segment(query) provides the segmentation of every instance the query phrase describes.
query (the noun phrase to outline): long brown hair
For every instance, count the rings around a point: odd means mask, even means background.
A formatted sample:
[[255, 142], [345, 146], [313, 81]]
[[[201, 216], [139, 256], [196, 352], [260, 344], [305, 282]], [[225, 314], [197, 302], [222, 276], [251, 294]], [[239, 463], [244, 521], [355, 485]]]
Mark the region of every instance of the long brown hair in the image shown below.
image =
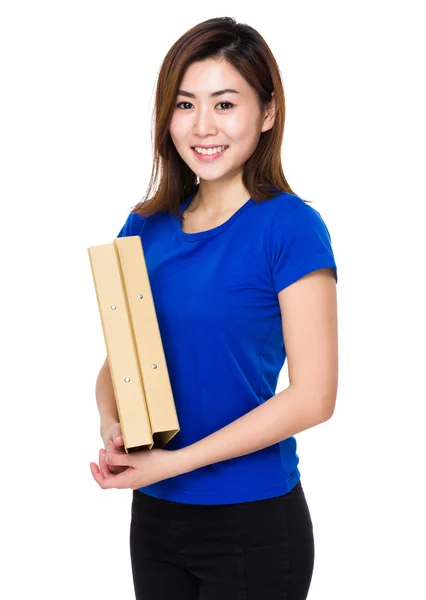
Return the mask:
[[[197, 176], [182, 159], [175, 147], [169, 132], [169, 127], [180, 83], [187, 68], [194, 62], [210, 58], [225, 59], [240, 73], [257, 93], [260, 106], [265, 107], [270, 101], [273, 90], [276, 106], [275, 120], [271, 129], [261, 133], [257, 148], [244, 165], [242, 180], [255, 203], [268, 200], [284, 191], [294, 194], [284, 175], [281, 162], [281, 151], [285, 120], [285, 97], [278, 64], [263, 37], [249, 25], [238, 23], [231, 17], [220, 17], [207, 20], [191, 28], [176, 41], [165, 56], [158, 77], [153, 118], [154, 126], [153, 146], [154, 156], [150, 181], [145, 196], [131, 211], [146, 217], [158, 212], [168, 211], [182, 220], [181, 205], [197, 184]], [[147, 201], [158, 182], [158, 188], [151, 198]]]

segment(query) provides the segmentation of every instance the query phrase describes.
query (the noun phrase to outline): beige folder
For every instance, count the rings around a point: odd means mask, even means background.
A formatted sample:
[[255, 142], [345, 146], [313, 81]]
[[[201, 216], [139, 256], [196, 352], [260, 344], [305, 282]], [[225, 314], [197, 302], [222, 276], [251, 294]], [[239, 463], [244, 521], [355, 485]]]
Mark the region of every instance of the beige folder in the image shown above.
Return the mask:
[[89, 247], [88, 251], [96, 293], [112, 380], [126, 453], [144, 449], [163, 448], [180, 430], [152, 293], [140, 236], [118, 237], [113, 243]]

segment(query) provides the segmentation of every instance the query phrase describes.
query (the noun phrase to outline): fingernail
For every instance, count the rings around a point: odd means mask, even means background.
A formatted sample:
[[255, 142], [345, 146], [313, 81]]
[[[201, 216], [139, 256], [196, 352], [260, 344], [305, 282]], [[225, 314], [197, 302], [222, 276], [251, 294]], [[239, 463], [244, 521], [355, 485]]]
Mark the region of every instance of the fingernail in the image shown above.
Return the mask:
[[106, 462], [108, 462], [108, 454], [104, 454], [101, 458]]

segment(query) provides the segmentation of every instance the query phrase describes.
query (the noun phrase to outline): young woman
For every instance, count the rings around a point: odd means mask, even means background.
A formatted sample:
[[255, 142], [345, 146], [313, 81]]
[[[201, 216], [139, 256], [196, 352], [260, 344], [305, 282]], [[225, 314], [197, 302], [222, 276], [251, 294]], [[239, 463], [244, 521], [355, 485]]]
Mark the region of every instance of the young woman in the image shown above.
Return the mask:
[[[278, 66], [267, 44], [257, 31], [230, 18], [213, 18], [192, 28], [171, 47], [161, 67], [156, 94], [153, 172], [146, 197], [132, 209], [118, 236], [141, 236], [181, 431], [163, 448], [126, 455], [116, 438], [121, 436], [107, 359], [98, 377], [96, 393], [105, 448], [100, 451], [99, 466], [91, 462], [92, 474], [102, 488], [125, 487], [133, 490], [130, 533], [131, 562], [137, 600], [301, 600], [307, 597], [314, 565], [314, 542], [312, 522], [302, 486], [294, 435], [329, 419], [334, 412], [338, 377], [336, 267], [329, 232], [319, 212], [293, 192], [282, 173], [281, 152], [285, 118], [285, 99]], [[287, 357], [290, 386], [276, 395], [278, 376]]]

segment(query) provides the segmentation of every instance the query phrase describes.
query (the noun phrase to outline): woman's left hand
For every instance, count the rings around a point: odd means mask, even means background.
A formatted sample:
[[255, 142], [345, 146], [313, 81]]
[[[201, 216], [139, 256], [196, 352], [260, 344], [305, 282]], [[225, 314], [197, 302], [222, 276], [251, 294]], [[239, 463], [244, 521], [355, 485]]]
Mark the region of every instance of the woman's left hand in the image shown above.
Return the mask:
[[[119, 488], [129, 488], [133, 490], [153, 484], [165, 479], [179, 475], [185, 472], [184, 464], [181, 455], [178, 451], [172, 451], [161, 449], [142, 450], [129, 454], [113, 454], [107, 455], [106, 449], [101, 449], [99, 453], [99, 463], [100, 469], [96, 463], [90, 462], [91, 471], [94, 478], [102, 489]], [[120, 473], [116, 474], [109, 472], [106, 468], [102, 473], [102, 461], [105, 461], [105, 456], [109, 457], [105, 464], [117, 466], [127, 466], [128, 468]]]

